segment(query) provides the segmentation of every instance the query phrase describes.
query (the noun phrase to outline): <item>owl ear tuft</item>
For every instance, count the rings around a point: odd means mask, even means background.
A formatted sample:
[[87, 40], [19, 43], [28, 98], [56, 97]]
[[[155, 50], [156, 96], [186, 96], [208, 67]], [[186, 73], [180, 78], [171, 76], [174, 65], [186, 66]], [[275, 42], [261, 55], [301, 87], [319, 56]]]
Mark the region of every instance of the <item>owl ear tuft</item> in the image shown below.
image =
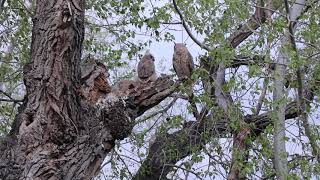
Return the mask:
[[150, 50], [148, 48], [145, 53], [145, 55], [151, 55]]

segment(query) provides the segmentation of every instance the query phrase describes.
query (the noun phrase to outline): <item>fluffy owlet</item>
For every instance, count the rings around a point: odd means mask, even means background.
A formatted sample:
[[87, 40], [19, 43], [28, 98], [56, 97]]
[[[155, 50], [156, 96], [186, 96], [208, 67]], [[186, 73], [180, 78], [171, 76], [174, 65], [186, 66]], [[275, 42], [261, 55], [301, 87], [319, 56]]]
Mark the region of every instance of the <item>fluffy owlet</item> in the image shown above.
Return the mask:
[[191, 77], [192, 71], [194, 68], [194, 64], [192, 55], [190, 53], [186, 47], [183, 43], [176, 43], [174, 47], [173, 64], [174, 69], [179, 79], [186, 79]]
[[138, 77], [142, 82], [155, 81], [157, 77], [156, 76], [155, 70], [155, 66], [154, 62], [155, 60], [153, 55], [148, 50], [145, 54], [141, 59], [138, 64]]

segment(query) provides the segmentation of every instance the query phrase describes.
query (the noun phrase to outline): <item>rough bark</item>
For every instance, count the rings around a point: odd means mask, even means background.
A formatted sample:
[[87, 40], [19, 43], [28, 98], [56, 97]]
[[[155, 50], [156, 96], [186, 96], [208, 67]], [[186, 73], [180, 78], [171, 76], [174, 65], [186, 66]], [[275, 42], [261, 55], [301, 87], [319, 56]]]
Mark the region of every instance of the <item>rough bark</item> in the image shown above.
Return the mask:
[[168, 76], [161, 77], [147, 85], [139, 85], [125, 98], [117, 96], [116, 92], [112, 92], [107, 80], [107, 69], [100, 63], [94, 61], [89, 64], [82, 64], [83, 70], [81, 76], [80, 63], [82, 44], [84, 33], [84, 0], [74, 1], [61, 0], [57, 1], [45, 0], [37, 0], [37, 6], [33, 22], [31, 53], [31, 60], [24, 68], [24, 81], [27, 91], [23, 105], [19, 109], [19, 114], [16, 118], [9, 135], [0, 140], [0, 179], [92, 179], [100, 169], [100, 166], [108, 152], [114, 147], [115, 141], [123, 139], [131, 133], [134, 119], [150, 108], [156, 105], [169, 95], [174, 92], [177, 86]]
[[[81, 92], [87, 90], [92, 93], [87, 96], [80, 92], [81, 98], [80, 104], [82, 117], [80, 117], [83, 122], [84, 126], [73, 140], [61, 140], [59, 144], [48, 140], [42, 143], [38, 143], [38, 141], [29, 141], [35, 147], [25, 147], [21, 142], [21, 135], [17, 132], [3, 139], [0, 147], [1, 151], [0, 178], [3, 179], [63, 179], [92, 179], [100, 169], [100, 166], [108, 152], [114, 147], [115, 141], [123, 139], [129, 135], [133, 126], [133, 121], [135, 117], [139, 116], [148, 109], [156, 105], [175, 91], [177, 84], [174, 83], [169, 76], [159, 78], [149, 86], [137, 86], [136, 91], [131, 92], [128, 99], [122, 99], [114, 95], [113, 92], [101, 94], [102, 96], [98, 98], [96, 102], [92, 102], [92, 94], [94, 95], [102, 87], [95, 85], [89, 90], [82, 87]], [[91, 78], [84, 80], [83, 86], [89, 87], [88, 84], [98, 84], [101, 80], [98, 75], [94, 83], [89, 83]], [[95, 76], [100, 69], [99, 67], [95, 67], [90, 76]], [[59, 129], [53, 129], [57, 133], [61, 133]], [[14, 128], [20, 128], [17, 124]], [[23, 173], [27, 170], [27, 174]]]
[[241, 171], [243, 165], [240, 165], [244, 163], [245, 163], [245, 159], [247, 159], [249, 152], [248, 153], [249, 145], [246, 140], [249, 138], [251, 131], [250, 133], [250, 129], [246, 123], [242, 122], [242, 124], [240, 130], [234, 135], [233, 140], [233, 147], [232, 156], [231, 167], [227, 178], [228, 180], [245, 179], [245, 174], [242, 172]]

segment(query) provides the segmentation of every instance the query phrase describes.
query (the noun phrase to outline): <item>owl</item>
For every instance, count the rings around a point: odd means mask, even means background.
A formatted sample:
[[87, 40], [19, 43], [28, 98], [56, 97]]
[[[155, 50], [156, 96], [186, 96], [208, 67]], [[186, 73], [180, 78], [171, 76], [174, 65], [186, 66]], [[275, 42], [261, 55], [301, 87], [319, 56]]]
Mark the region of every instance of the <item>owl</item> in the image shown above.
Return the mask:
[[186, 79], [191, 77], [192, 71], [194, 68], [194, 64], [192, 55], [190, 53], [186, 47], [183, 43], [176, 43], [174, 47], [173, 64], [174, 69], [179, 79], [182, 80]]
[[145, 54], [141, 59], [138, 64], [138, 70], [137, 68], [138, 73], [138, 77], [140, 81], [144, 82], [155, 81], [157, 77], [156, 74], [155, 70], [155, 66], [154, 62], [155, 60], [153, 55], [148, 50]]

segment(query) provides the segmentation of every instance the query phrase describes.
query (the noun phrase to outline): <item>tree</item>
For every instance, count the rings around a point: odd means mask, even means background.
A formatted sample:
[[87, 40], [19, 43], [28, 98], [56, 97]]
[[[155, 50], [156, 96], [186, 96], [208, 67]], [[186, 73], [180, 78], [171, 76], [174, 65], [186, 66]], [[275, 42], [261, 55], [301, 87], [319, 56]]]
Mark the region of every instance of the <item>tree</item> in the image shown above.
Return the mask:
[[[89, 179], [103, 174], [106, 157], [110, 159], [108, 173], [119, 179], [163, 179], [221, 177], [229, 179], [269, 178], [275, 175], [281, 179], [292, 177], [310, 178], [319, 176], [319, 150], [316, 123], [312, 123], [310, 116], [318, 111], [317, 100], [319, 72], [319, 25], [318, 1], [240, 1], [190, 0], [159, 3], [138, 0], [130, 1], [60, 1], [39, 0], [26, 3], [18, 1], [2, 1], [0, 10], [4, 26], [0, 27], [4, 32], [2, 47], [0, 84], [1, 118], [3, 122], [3, 135], [0, 145], [0, 179]], [[119, 60], [125, 56], [129, 59], [154, 41], [136, 42], [137, 30], [144, 30], [157, 41], [171, 41], [175, 37], [165, 26], [182, 26], [192, 41], [205, 52], [196, 59], [198, 64], [189, 82], [182, 82], [167, 75], [162, 75], [154, 82], [133, 84], [134, 88], [125, 92], [126, 96], [119, 96], [114, 81], [132, 76], [129, 72], [119, 77], [112, 71], [131, 62]], [[127, 165], [131, 159], [121, 157], [119, 142], [131, 141], [133, 152], [137, 151], [141, 160], [135, 173]], [[164, 115], [180, 101], [185, 109], [185, 114]], [[10, 71], [20, 72], [23, 66], [24, 99], [20, 101], [22, 76], [8, 75]], [[154, 122], [150, 129], [144, 124], [142, 132], [132, 132], [136, 124]], [[198, 163], [204, 163], [206, 158], [210, 162], [205, 171], [194, 170]], [[302, 150], [290, 152], [285, 149], [290, 142]], [[108, 38], [103, 41], [97, 37], [102, 31]], [[296, 121], [297, 129], [284, 126]], [[223, 147], [223, 141], [232, 141], [232, 146]], [[153, 133], [152, 141], [145, 137]], [[14, 118], [10, 129], [7, 124]], [[140, 151], [149, 150], [145, 156]], [[159, 115], [160, 123], [154, 120]], [[159, 104], [166, 106], [159, 110]], [[288, 135], [285, 130], [296, 135]], [[269, 98], [273, 92], [275, 98]], [[149, 141], [149, 148], [144, 146]], [[205, 38], [200, 40], [198, 34]], [[301, 141], [306, 137], [308, 142]]]

